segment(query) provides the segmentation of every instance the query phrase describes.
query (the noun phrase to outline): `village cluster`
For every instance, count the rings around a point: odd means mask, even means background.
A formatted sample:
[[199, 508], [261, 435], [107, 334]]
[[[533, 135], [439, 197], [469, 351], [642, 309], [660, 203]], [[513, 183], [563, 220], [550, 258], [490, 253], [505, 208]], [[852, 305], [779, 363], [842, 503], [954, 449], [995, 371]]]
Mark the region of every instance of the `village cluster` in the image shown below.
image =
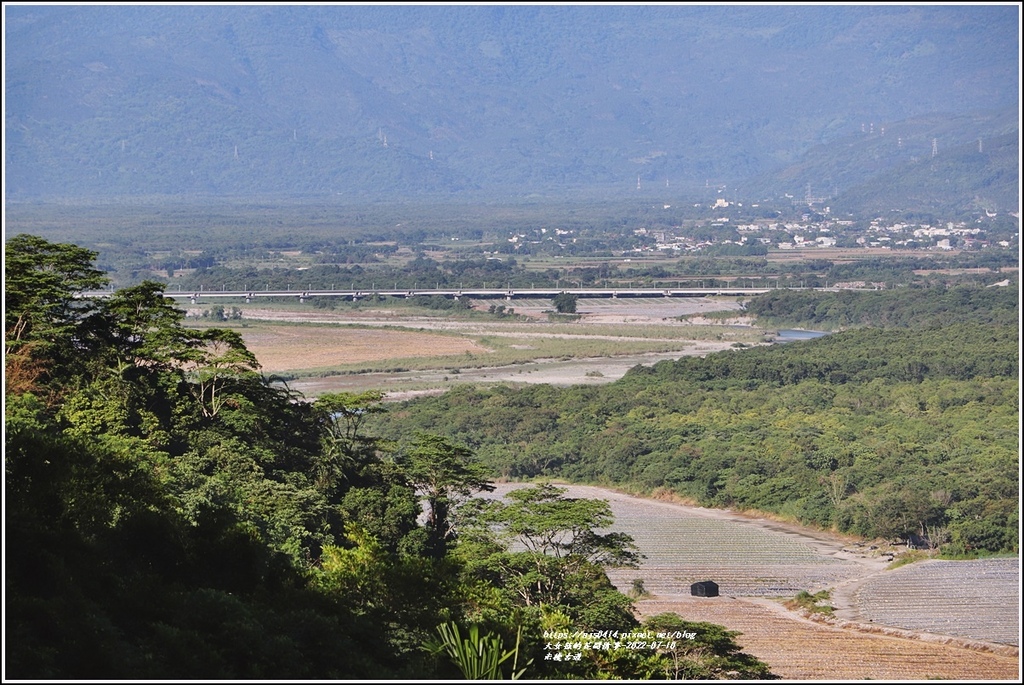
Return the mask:
[[927, 216], [912, 221], [899, 215], [866, 219], [839, 218], [826, 206], [819, 211], [812, 208], [791, 218], [753, 219], [740, 214], [729, 216], [726, 211], [709, 218], [653, 221], [649, 225], [633, 229], [630, 235], [612, 236], [613, 232], [567, 228], [541, 227], [511, 232], [497, 253], [527, 254], [544, 253], [575, 253], [586, 248], [621, 253], [675, 255], [689, 254], [742, 255], [766, 254], [768, 250], [802, 250], [818, 248], [872, 248], [933, 251], [1015, 248], [1020, 239], [1014, 223], [994, 213], [986, 212], [968, 220], [950, 220]]

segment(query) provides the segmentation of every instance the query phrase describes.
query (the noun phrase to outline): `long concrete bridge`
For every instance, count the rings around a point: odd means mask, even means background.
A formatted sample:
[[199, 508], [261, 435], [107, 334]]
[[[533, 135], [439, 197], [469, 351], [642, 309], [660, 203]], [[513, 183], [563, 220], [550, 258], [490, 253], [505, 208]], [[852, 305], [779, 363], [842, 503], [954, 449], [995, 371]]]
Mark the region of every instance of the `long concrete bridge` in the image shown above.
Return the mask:
[[[169, 290], [164, 292], [164, 296], [176, 299], [186, 299], [194, 304], [204, 300], [225, 299], [243, 300], [247, 303], [259, 298], [294, 298], [301, 302], [314, 297], [339, 297], [352, 300], [374, 297], [412, 298], [418, 296], [438, 296], [457, 299], [463, 298], [480, 299], [551, 299], [563, 293], [571, 294], [581, 298], [626, 298], [736, 296], [750, 296], [769, 292], [775, 288], [749, 288], [726, 287], [698, 288], [611, 288], [447, 288], [333, 289], [323, 290], [307, 289], [303, 290], [285, 289], [249, 290]], [[99, 297], [109, 295], [111, 291], [93, 291], [82, 294], [86, 296]], [[839, 289], [827, 288], [790, 288], [794, 290], [822, 290], [835, 291]]]

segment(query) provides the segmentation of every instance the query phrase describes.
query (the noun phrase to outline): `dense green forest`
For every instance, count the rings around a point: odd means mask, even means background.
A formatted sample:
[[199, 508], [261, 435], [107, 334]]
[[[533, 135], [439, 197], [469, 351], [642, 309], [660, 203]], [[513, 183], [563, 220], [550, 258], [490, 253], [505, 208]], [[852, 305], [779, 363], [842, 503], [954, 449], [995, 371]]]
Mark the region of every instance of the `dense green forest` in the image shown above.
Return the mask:
[[858, 320], [859, 312], [886, 305], [874, 315], [889, 328], [861, 327], [814, 340], [686, 358], [633, 368], [623, 379], [608, 385], [559, 389], [544, 385], [484, 389], [461, 387], [439, 397], [410, 400], [375, 423], [383, 436], [421, 428], [464, 439], [492, 469], [511, 479], [552, 476], [648, 491], [666, 489], [703, 505], [771, 512], [803, 523], [866, 536], [908, 541], [956, 556], [1018, 551], [1019, 338], [1016, 288], [947, 291], [843, 294], [821, 293], [766, 295], [760, 310], [806, 322], [802, 307], [823, 309], [838, 323]]
[[[98, 299], [75, 296], [105, 283], [91, 250], [21, 234], [5, 243], [5, 676], [20, 679], [444, 679], [460, 676], [552, 678], [771, 678], [766, 665], [739, 651], [733, 632], [666, 613], [637, 622], [630, 598], [613, 588], [603, 568], [637, 563], [638, 556], [629, 537], [599, 532], [613, 520], [606, 501], [572, 499], [551, 485], [525, 488], [507, 502], [473, 500], [471, 493], [490, 488], [487, 469], [461, 441], [418, 430], [385, 441], [367, 430], [369, 420], [384, 413], [381, 393], [326, 394], [309, 403], [261, 373], [254, 357], [231, 330], [183, 328], [183, 315], [152, 281]], [[628, 649], [617, 637], [640, 629], [697, 636], [647, 649]], [[580, 635], [572, 647], [552, 648], [550, 635]], [[599, 630], [616, 634], [609, 644], [596, 645]]]
[[868, 293], [855, 291], [819, 292], [786, 290], [768, 293], [751, 299], [744, 309], [764, 324], [833, 330], [860, 326], [920, 328], [958, 323], [997, 324], [1003, 326], [1015, 326], [1019, 317], [1019, 292], [1017, 287], [957, 287], [953, 288], [903, 288]]

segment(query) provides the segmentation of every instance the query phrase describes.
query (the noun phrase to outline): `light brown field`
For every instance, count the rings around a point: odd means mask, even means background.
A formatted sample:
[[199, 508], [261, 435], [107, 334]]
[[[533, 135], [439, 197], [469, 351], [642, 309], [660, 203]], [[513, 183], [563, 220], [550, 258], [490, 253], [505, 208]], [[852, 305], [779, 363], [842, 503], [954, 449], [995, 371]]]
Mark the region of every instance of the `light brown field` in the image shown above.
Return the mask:
[[387, 329], [369, 329], [334, 327], [288, 326], [282, 325], [240, 330], [247, 347], [256, 357], [265, 372], [277, 372], [301, 368], [326, 367], [343, 363], [360, 363], [418, 356], [449, 356], [470, 353], [487, 353], [487, 349], [466, 338], [414, 331]]
[[686, 620], [715, 623], [743, 633], [736, 639], [743, 651], [756, 656], [769, 665], [773, 673], [790, 680], [914, 680], [937, 679], [1017, 681], [1019, 674], [1019, 657], [1011, 653], [998, 653], [927, 640], [864, 632], [817, 623], [790, 612], [772, 599], [721, 597], [714, 598], [676, 597], [670, 600], [642, 600], [636, 603], [641, 616], [673, 611]]

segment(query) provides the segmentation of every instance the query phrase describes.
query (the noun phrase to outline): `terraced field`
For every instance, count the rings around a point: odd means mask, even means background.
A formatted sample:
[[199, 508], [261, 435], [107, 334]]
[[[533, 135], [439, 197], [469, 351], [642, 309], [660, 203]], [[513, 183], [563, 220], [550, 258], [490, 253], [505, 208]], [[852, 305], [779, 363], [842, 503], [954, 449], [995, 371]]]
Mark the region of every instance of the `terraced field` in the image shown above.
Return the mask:
[[896, 626], [918, 631], [971, 638], [1019, 646], [1020, 636], [1019, 612], [1020, 602], [1019, 557], [965, 561], [929, 560], [898, 568], [875, 576], [853, 593], [858, 620]]

